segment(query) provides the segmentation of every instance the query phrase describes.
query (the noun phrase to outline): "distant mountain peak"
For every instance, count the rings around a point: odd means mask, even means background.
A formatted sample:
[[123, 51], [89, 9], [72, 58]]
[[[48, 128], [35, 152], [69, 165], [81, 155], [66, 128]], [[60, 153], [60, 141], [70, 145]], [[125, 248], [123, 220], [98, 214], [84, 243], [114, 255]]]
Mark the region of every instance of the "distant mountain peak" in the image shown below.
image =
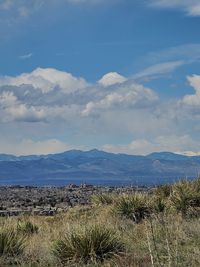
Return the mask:
[[98, 150], [96, 148], [88, 151], [74, 150], [65, 151], [64, 153], [36, 156], [24, 156], [0, 155], [0, 184], [7, 184], [56, 185], [65, 185], [69, 183], [80, 183], [85, 182], [97, 184], [110, 184], [114, 185], [119, 184], [138, 184], [142, 185], [155, 184], [172, 181], [186, 177], [195, 179], [200, 171], [200, 157], [189, 157], [169, 152], [156, 152], [146, 156], [142, 156], [122, 154], [116, 154]]

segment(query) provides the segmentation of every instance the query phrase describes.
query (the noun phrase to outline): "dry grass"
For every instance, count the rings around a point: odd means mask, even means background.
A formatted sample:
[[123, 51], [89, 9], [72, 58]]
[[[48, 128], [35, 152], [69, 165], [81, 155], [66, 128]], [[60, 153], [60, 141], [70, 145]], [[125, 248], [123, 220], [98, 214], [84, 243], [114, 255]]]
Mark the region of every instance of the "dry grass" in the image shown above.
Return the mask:
[[[149, 196], [141, 196], [137, 199], [133, 196], [125, 197], [126, 201], [131, 203], [131, 207], [128, 206], [128, 214], [131, 214], [137, 209], [144, 206], [150, 208], [151, 213], [146, 216], [142, 216], [142, 220], [135, 222], [131, 216], [122, 216], [121, 211], [126, 211], [126, 206], [120, 206], [120, 212], [113, 212], [123, 197], [119, 196], [114, 201], [95, 206], [81, 207], [77, 207], [70, 209], [67, 213], [57, 215], [53, 217], [38, 217], [20, 218], [21, 225], [32, 232], [33, 226], [37, 226], [38, 231], [31, 234], [26, 235], [26, 240], [25, 247], [21, 254], [16, 257], [12, 255], [12, 260], [8, 256], [6, 262], [4, 257], [0, 256], [0, 267], [16, 266], [27, 267], [48, 267], [61, 266], [92, 267], [162, 267], [160, 266], [174, 267], [178, 266], [183, 267], [195, 267], [200, 266], [200, 218], [197, 213], [193, 216], [184, 216], [190, 214], [191, 209], [199, 209], [199, 181], [192, 183], [188, 183], [184, 181], [176, 184], [172, 186], [160, 189]], [[79, 264], [76, 259], [73, 263], [68, 260], [64, 261], [52, 252], [55, 250], [54, 244], [63, 239], [72, 229], [80, 229], [72, 233], [77, 237], [80, 232], [85, 234], [85, 243], [89, 242], [89, 234], [86, 230], [87, 226], [94, 227], [97, 225], [102, 229], [109, 229], [110, 233], [117, 235], [117, 239], [120, 244], [125, 244], [126, 253], [121, 254], [117, 257], [104, 257], [102, 261], [94, 260], [92, 264], [89, 260]], [[0, 218], [0, 225], [2, 230], [5, 226], [16, 230], [19, 223], [19, 218]], [[95, 259], [94, 249], [90, 246], [87, 253], [89, 259]], [[74, 254], [73, 258], [77, 256], [77, 248], [79, 244], [74, 249]], [[100, 249], [105, 248], [105, 243], [101, 241]], [[72, 245], [72, 240], [68, 238], [68, 245]], [[65, 255], [69, 254], [63, 247]], [[28, 226], [24, 226], [28, 222]]]

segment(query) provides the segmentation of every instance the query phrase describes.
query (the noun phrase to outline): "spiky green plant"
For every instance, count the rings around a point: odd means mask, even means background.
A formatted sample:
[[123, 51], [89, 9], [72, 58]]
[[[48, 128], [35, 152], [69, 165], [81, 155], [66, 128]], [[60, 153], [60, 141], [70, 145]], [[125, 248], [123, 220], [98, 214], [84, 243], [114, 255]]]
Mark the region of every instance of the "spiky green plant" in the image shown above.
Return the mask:
[[113, 197], [114, 199], [113, 195], [109, 194], [95, 194], [97, 195], [93, 195], [91, 198], [91, 202], [95, 205], [101, 206], [102, 205], [109, 205], [113, 203]]
[[152, 209], [152, 211], [154, 211], [156, 213], [161, 213], [165, 211], [167, 207], [167, 200], [164, 198], [157, 196], [153, 196], [151, 199], [150, 205]]
[[114, 204], [113, 209], [114, 212], [119, 215], [123, 217], [125, 217], [132, 220], [137, 223], [141, 222], [142, 220], [150, 215], [150, 211], [151, 211], [149, 204], [149, 200], [147, 196], [143, 194], [136, 193], [132, 195], [124, 195], [118, 198]]
[[112, 230], [99, 225], [94, 225], [78, 229], [73, 229], [67, 233], [64, 237], [56, 241], [53, 249], [53, 253], [56, 257], [62, 264], [73, 263], [77, 262], [77, 263], [81, 262], [85, 264], [90, 263], [102, 262], [106, 259], [108, 259], [116, 255], [122, 254], [125, 250], [125, 247], [123, 243]]
[[1, 228], [0, 231], [0, 256], [10, 257], [14, 257], [19, 255], [23, 253], [25, 246], [25, 237], [23, 236], [21, 236], [15, 231], [13, 229]]
[[36, 233], [38, 233], [39, 227], [31, 222], [32, 221], [28, 221], [24, 220], [26, 221], [18, 221], [17, 227], [17, 231], [22, 233], [25, 234], [30, 235]]
[[184, 216], [188, 215], [188, 212], [191, 216], [191, 211], [193, 210], [195, 214], [195, 210], [198, 208], [200, 208], [200, 193], [197, 186], [195, 182], [187, 181], [188, 180], [183, 180], [174, 184], [172, 188], [172, 192], [170, 197], [170, 201], [171, 201], [173, 207]]
[[170, 195], [172, 191], [172, 185], [168, 184], [163, 184], [165, 185], [161, 185], [155, 188], [154, 193], [157, 197], [162, 198], [166, 198], [170, 197]]
[[197, 178], [197, 179], [193, 181], [195, 188], [197, 192], [200, 192], [200, 177]]

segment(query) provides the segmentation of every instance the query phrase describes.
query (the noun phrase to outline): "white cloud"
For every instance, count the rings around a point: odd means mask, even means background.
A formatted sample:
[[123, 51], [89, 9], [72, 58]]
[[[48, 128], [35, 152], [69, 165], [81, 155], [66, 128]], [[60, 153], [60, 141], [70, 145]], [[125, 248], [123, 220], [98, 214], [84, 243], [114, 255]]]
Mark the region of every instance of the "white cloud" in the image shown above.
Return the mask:
[[133, 78], [137, 78], [148, 77], [154, 75], [163, 74], [168, 73], [173, 71], [179, 67], [185, 64], [185, 62], [181, 60], [177, 61], [173, 61], [161, 63], [153, 65], [134, 75]]
[[[108, 143], [104, 148], [114, 152], [121, 152], [133, 154], [145, 154], [155, 151], [169, 151], [180, 152], [191, 151], [198, 154], [197, 141], [192, 141], [198, 139], [200, 127], [199, 126], [200, 112], [193, 113], [193, 106], [200, 107], [200, 76], [197, 75], [189, 76], [188, 80], [195, 90], [195, 94], [187, 95], [183, 98], [178, 100], [172, 99], [161, 99], [153, 90], [135, 82], [132, 78], [105, 87], [99, 83], [95, 83], [90, 85], [83, 79], [77, 78], [68, 73], [63, 72], [53, 69], [37, 69], [30, 73], [22, 74], [16, 77], [0, 77], [0, 124], [1, 132], [7, 133], [8, 137], [13, 136], [18, 132], [24, 140], [36, 140], [38, 135], [42, 140], [51, 140], [53, 135], [58, 141], [61, 135], [63, 140], [65, 136], [69, 143], [74, 139], [76, 144], [90, 144], [90, 147], [98, 146]], [[120, 145], [114, 146], [104, 140], [114, 140], [113, 143], [119, 143], [122, 137], [126, 140], [134, 137], [134, 141], [126, 145]], [[31, 149], [26, 153], [36, 153], [33, 147], [29, 144]], [[12, 147], [7, 142], [7, 146], [11, 150]], [[25, 153], [22, 150], [18, 153]], [[91, 146], [91, 139], [93, 143]]]
[[2, 94], [0, 94], [0, 109], [1, 113], [0, 121], [6, 122], [7, 121], [15, 121], [13, 120], [22, 121], [33, 122], [37, 121], [44, 120], [45, 116], [44, 111], [41, 109], [33, 107], [29, 107], [25, 104], [19, 102], [16, 96], [11, 92], [2, 92]]
[[16, 96], [11, 92], [2, 92], [2, 94], [0, 96], [0, 106], [5, 109], [5, 108], [10, 107], [16, 104], [17, 100]]
[[[150, 4], [155, 7], [162, 8], [167, 8], [180, 9], [187, 13], [190, 16], [200, 16], [200, 4], [199, 0], [150, 0]], [[147, 3], [149, 3], [148, 1]]]
[[145, 155], [149, 154], [153, 152], [159, 152], [168, 151], [184, 154], [187, 149], [191, 149], [195, 155], [196, 154], [200, 153], [197, 151], [196, 140], [194, 140], [188, 135], [182, 135], [178, 136], [174, 135], [168, 136], [159, 136], [153, 139], [154, 140], [142, 139], [137, 139], [133, 140], [130, 144], [124, 145], [116, 145], [108, 144], [103, 146], [102, 148], [106, 151], [117, 153], [124, 153], [136, 155]]
[[11, 154], [18, 155], [38, 155], [64, 152], [64, 151], [72, 149], [74, 147], [70, 145], [56, 139], [51, 139], [40, 141], [36, 141], [29, 139], [25, 139], [18, 142], [5, 142], [0, 141], [1, 153]]
[[116, 72], [111, 72], [106, 74], [97, 82], [101, 85], [105, 87], [113, 85], [122, 83], [126, 81], [127, 79], [123, 76], [119, 74]]
[[25, 54], [18, 57], [23, 60], [24, 59], [28, 59], [32, 57], [34, 55], [31, 53], [27, 53], [29, 54]]
[[185, 151], [181, 152], [177, 152], [177, 154], [180, 154], [192, 157], [193, 156], [200, 156], [200, 150], [199, 152], [189, 151]]
[[[149, 107], [158, 100], [158, 96], [152, 90], [134, 82], [117, 75], [112, 76], [112, 81], [106, 82], [107, 86], [99, 84], [90, 85], [82, 78], [77, 78], [68, 73], [54, 69], [43, 69], [39, 68], [29, 73], [24, 73], [15, 77], [0, 77], [0, 112], [1, 120], [8, 121], [13, 121], [17, 120], [33, 122], [44, 121], [49, 122], [53, 120], [76, 120], [80, 121], [81, 116], [89, 117], [97, 114], [100, 115], [110, 110], [128, 110]], [[110, 77], [109, 75], [104, 77]]]
[[56, 86], [69, 93], [79, 89], [84, 88], [88, 85], [84, 79], [82, 78], [77, 78], [73, 76], [69, 73], [51, 68], [45, 68], [47, 69], [40, 68], [36, 69], [30, 73], [24, 73], [16, 77], [4, 76], [6, 77], [0, 77], [0, 86], [6, 85], [19, 86], [24, 84], [28, 85], [32, 85], [34, 88], [42, 90], [42, 92], [45, 92], [52, 91]]
[[171, 47], [159, 51], [151, 52], [143, 58], [144, 63], [145, 62], [150, 62], [150, 64], [154, 66], [151, 67], [158, 66], [160, 66], [157, 64], [161, 64], [161, 67], [165, 67], [165, 63], [167, 64], [171, 63], [173, 69], [173, 63], [174, 63], [176, 68], [176, 64], [177, 62], [178, 67], [183, 65], [184, 64], [190, 64], [196, 62], [198, 62], [200, 58], [199, 56], [200, 52], [200, 44], [198, 43], [189, 43], [187, 44]]
[[192, 16], [200, 16], [200, 3], [197, 4], [189, 7], [191, 8], [188, 9], [188, 14]]
[[181, 101], [180, 102], [180, 103], [185, 104], [190, 106], [199, 107], [200, 107], [200, 75], [195, 75], [191, 76], [188, 76], [187, 78], [188, 80], [190, 85], [194, 88], [195, 92], [195, 94], [189, 95], [185, 95]]
[[87, 103], [82, 113], [83, 116], [86, 116], [112, 109], [121, 109], [119, 108], [127, 109], [135, 107], [136, 108], [143, 108], [150, 105], [154, 103], [158, 100], [158, 96], [150, 89], [144, 87], [144, 86], [134, 83], [130, 83], [132, 84], [122, 84], [122, 85], [118, 87], [117, 86], [115, 91], [110, 93], [107, 93], [104, 97], [97, 101], [92, 101]]

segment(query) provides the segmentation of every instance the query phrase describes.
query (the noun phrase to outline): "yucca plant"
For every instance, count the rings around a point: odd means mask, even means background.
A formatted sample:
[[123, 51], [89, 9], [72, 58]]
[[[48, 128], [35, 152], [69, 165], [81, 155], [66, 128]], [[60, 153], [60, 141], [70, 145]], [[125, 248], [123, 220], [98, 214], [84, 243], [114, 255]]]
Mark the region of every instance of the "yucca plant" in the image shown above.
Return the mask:
[[25, 246], [25, 237], [21, 235], [20, 235], [14, 230], [13, 229], [1, 228], [0, 231], [0, 256], [10, 257], [14, 257], [19, 255], [23, 253]]
[[105, 259], [109, 259], [114, 256], [119, 255], [125, 251], [125, 247], [122, 241], [120, 241], [117, 235], [111, 230], [99, 225], [90, 226], [78, 229], [73, 229], [67, 232], [67, 234], [62, 238], [56, 241], [53, 249], [53, 253], [62, 264], [79, 263], [85, 263], [83, 264], [103, 262]]
[[196, 208], [200, 208], [200, 193], [195, 183], [196, 182], [191, 182], [186, 180], [182, 180], [174, 184], [172, 188], [172, 193], [170, 199], [171, 202], [173, 207], [184, 216], [185, 216], [189, 213], [191, 216], [191, 211], [193, 210], [195, 214], [195, 212]]
[[93, 195], [91, 198], [91, 202], [95, 205], [101, 206], [102, 205], [109, 205], [113, 203], [113, 195], [105, 194], [95, 194], [97, 195]]
[[200, 194], [200, 177], [197, 178], [197, 179], [193, 181], [195, 188], [196, 192], [199, 192]]
[[32, 235], [30, 234], [38, 233], [39, 227], [31, 222], [32, 221], [18, 221], [17, 227], [17, 231], [27, 235]]
[[114, 204], [113, 211], [117, 214], [132, 220], [137, 223], [141, 222], [142, 220], [150, 215], [151, 211], [151, 209], [149, 205], [149, 200], [147, 196], [142, 194], [136, 193], [132, 195], [124, 195], [117, 199], [115, 203]]
[[164, 198], [157, 196], [153, 196], [151, 199], [150, 205], [152, 209], [152, 211], [154, 211], [156, 213], [161, 213], [165, 211], [167, 206], [167, 200]]
[[169, 198], [172, 191], [172, 185], [168, 184], [164, 184], [166, 185], [161, 185], [155, 188], [154, 193], [157, 197], [162, 198]]

